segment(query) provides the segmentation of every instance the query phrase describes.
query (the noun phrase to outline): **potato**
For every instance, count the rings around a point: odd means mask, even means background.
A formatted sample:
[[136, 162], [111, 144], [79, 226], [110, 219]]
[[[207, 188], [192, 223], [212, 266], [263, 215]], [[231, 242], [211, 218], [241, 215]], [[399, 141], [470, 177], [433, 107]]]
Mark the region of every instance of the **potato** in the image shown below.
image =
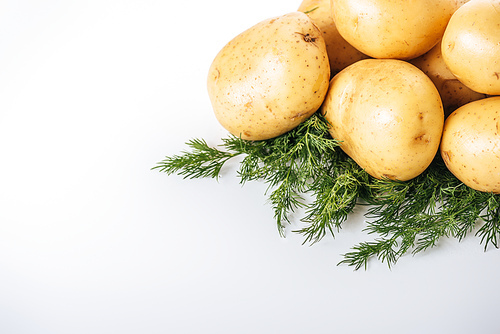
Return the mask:
[[385, 178], [403, 181], [411, 179], [422, 173], [430, 164], [438, 151], [444, 120], [444, 113], [439, 93], [430, 79], [420, 70], [406, 61], [391, 59], [366, 59], [349, 66], [331, 79], [329, 91], [321, 110], [331, 125], [330, 132], [332, 137], [341, 141], [341, 149], [372, 176], [379, 179]]
[[456, 10], [464, 4], [470, 1], [471, 0], [451, 0], [452, 4], [453, 7], [454, 5], [454, 10]]
[[298, 9], [300, 11], [305, 13], [309, 16], [322, 32], [325, 42], [330, 62], [330, 66], [332, 74], [336, 74], [346, 67], [359, 60], [368, 58], [368, 57], [349, 44], [339, 33], [334, 23], [331, 8], [330, 0], [303, 0]]
[[209, 95], [216, 118], [224, 128], [234, 135], [247, 140], [263, 140], [275, 137], [291, 130], [318, 110], [326, 94], [330, 78], [330, 68], [325, 43], [320, 31], [306, 14], [299, 12], [293, 12], [281, 16], [264, 20], [235, 37], [217, 54], [210, 68], [207, 83]]
[[468, 186], [478, 191], [500, 193], [500, 97], [497, 96], [471, 102], [459, 108], [450, 115], [445, 122], [440, 150], [441, 155], [448, 169], [461, 181]]
[[453, 15], [445, 31], [442, 41], [442, 52], [444, 61], [450, 70], [457, 78], [471, 89], [478, 92], [491, 95], [500, 95], [500, 0], [472, 0], [459, 8]]
[[473, 101], [488, 97], [487, 95], [473, 91], [456, 78], [446, 65], [442, 57], [441, 48], [441, 43], [438, 43], [435, 47], [425, 54], [409, 61], [423, 71], [433, 81], [441, 96], [446, 117], [459, 107]]
[[334, 21], [339, 32], [350, 44], [365, 54], [374, 58], [391, 58], [408, 60], [421, 55], [430, 50], [441, 39], [447, 24], [457, 5], [456, 0], [422, 0], [402, 1], [380, 0], [331, 0]]

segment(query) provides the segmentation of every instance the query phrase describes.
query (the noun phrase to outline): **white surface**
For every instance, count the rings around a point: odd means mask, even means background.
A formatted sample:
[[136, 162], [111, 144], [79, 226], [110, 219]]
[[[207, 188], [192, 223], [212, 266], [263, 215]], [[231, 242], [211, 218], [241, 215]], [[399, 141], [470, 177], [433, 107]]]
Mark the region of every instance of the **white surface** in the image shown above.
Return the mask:
[[498, 333], [500, 252], [492, 249], [485, 253], [477, 238], [471, 237], [460, 243], [450, 239], [428, 253], [403, 257], [393, 269], [373, 260], [366, 271], [336, 265], [351, 246], [367, 239], [361, 214], [352, 217], [335, 239], [328, 237], [312, 247], [302, 244], [302, 237], [289, 232], [287, 238], [280, 238], [264, 193], [265, 185], [256, 183], [239, 186], [233, 163], [219, 183], [213, 180], [187, 180], [149, 170], [165, 156], [179, 153], [187, 140], [196, 136], [216, 145], [226, 134], [214, 119], [206, 92], [206, 74], [213, 57], [229, 39], [260, 20], [295, 10], [300, 1], [238, 1], [70, 0], [2, 0], [0, 7], [0, 334], [163, 333]]

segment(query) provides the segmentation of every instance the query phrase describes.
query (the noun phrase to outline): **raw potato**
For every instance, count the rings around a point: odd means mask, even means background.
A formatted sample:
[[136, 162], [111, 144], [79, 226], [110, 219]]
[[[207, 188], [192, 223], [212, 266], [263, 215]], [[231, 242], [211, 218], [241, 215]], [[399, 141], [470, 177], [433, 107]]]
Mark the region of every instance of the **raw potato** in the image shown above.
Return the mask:
[[331, 0], [332, 10], [335, 23], [340, 34], [353, 46], [365, 54], [374, 58], [391, 58], [408, 60], [421, 55], [428, 51], [441, 39], [450, 18], [457, 6], [457, 0], [420, 0], [402, 1], [380, 0]]
[[468, 186], [478, 191], [500, 193], [500, 97], [491, 97], [469, 103], [459, 108], [448, 117], [445, 123], [440, 151], [448, 169], [461, 181]]
[[327, 92], [330, 78], [330, 68], [325, 43], [320, 31], [306, 14], [299, 12], [294, 12], [261, 22], [237, 36], [224, 47], [215, 58], [209, 70], [207, 86], [215, 115], [222, 126], [234, 135], [247, 140], [262, 140], [275, 137], [291, 130], [318, 110]]
[[333, 74], [336, 74], [346, 67], [362, 59], [368, 58], [369, 57], [359, 51], [347, 42], [339, 33], [334, 23], [331, 8], [330, 0], [303, 0], [303, 1], [297, 10], [304, 12], [309, 16], [322, 32], [325, 42], [330, 62], [330, 67]]
[[456, 10], [464, 4], [470, 1], [471, 0], [451, 0], [452, 4], [453, 5], [455, 10]]
[[441, 43], [438, 43], [435, 47], [425, 54], [410, 61], [409, 62], [421, 69], [433, 81], [441, 96], [445, 112], [445, 116], [447, 116], [456, 109], [461, 106], [473, 101], [485, 98], [488, 96], [487, 95], [473, 91], [457, 79], [447, 67], [442, 57], [441, 50]]
[[442, 44], [442, 50], [443, 58], [449, 69], [457, 78], [471, 89], [478, 92], [491, 95], [500, 95], [500, 0], [471, 0], [456, 11], [450, 20], [443, 37]]
[[342, 71], [331, 80], [329, 91], [321, 110], [331, 125], [330, 132], [333, 138], [343, 141], [341, 147], [346, 153], [373, 177], [381, 179], [386, 178], [404, 181], [414, 178], [423, 172], [430, 164], [438, 151], [444, 120], [444, 112], [439, 94], [433, 83], [421, 70], [405, 61], [390, 59], [366, 59], [353, 64]]

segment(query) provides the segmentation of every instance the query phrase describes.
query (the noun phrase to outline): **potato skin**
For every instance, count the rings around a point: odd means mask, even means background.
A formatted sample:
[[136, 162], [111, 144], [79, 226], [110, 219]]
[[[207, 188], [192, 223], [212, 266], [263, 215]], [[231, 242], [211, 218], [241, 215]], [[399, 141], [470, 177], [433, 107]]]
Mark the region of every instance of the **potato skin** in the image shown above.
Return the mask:
[[446, 117], [459, 107], [473, 101], [486, 98], [486, 94], [476, 92], [472, 90], [457, 79], [449, 69], [443, 59], [441, 51], [441, 43], [438, 43], [433, 49], [421, 56], [408, 61], [420, 69], [433, 81], [441, 96]]
[[451, 0], [452, 5], [454, 9], [455, 10], [456, 10], [466, 3], [470, 1], [471, 0]]
[[330, 132], [333, 138], [343, 141], [340, 147], [367, 172], [374, 177], [380, 179], [386, 178], [404, 181], [414, 178], [423, 172], [433, 160], [438, 150], [444, 121], [444, 112], [439, 94], [432, 82], [421, 70], [405, 61], [390, 59], [366, 59], [349, 66], [331, 79], [329, 91], [321, 110], [331, 125]]
[[497, 96], [471, 102], [455, 110], [447, 119], [444, 126], [443, 135], [440, 150], [441, 155], [448, 169], [461, 181], [468, 186], [476, 190], [485, 192], [500, 193], [500, 97]]
[[330, 76], [330, 68], [325, 43], [320, 31], [306, 14], [299, 12], [294, 12], [262, 21], [234, 38], [217, 54], [210, 68], [207, 83], [208, 91], [215, 115], [220, 124], [232, 134], [247, 140], [263, 140], [275, 137], [291, 130], [318, 110], [327, 92]]
[[303, 0], [298, 9], [299, 11], [304, 12], [309, 16], [322, 32], [325, 42], [330, 62], [331, 71], [333, 75], [339, 72], [346, 67], [362, 59], [370, 58], [368, 56], [360, 52], [346, 41], [340, 34], [334, 23], [330, 0]]
[[381, 0], [332, 0], [332, 10], [336, 26], [342, 36], [353, 46], [368, 56], [375, 58], [390, 58], [408, 60], [419, 56], [430, 50], [441, 39], [447, 24], [457, 5], [456, 1], [444, 0], [409, 0], [403, 1]]
[[443, 59], [452, 73], [462, 82], [472, 90], [489, 95], [500, 95], [500, 0], [471, 0], [459, 8], [453, 15], [445, 31], [442, 41], [442, 49]]

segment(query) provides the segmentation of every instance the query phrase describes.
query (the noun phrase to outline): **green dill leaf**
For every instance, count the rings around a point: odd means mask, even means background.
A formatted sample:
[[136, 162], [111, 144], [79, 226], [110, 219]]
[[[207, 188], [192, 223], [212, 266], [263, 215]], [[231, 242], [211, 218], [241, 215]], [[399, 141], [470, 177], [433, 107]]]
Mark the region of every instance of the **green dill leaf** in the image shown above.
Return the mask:
[[[376, 241], [370, 242], [369, 247], [364, 243], [354, 247], [351, 252], [344, 254], [344, 259], [341, 263], [351, 265], [357, 268], [366, 264], [369, 258], [375, 257], [386, 262], [390, 266], [396, 263], [400, 257], [407, 253], [416, 254], [436, 246], [442, 238], [455, 238], [460, 241], [474, 229], [480, 219], [486, 223], [475, 234], [481, 237], [481, 241], [486, 247], [490, 244], [497, 247], [500, 233], [500, 224], [499, 220], [500, 204], [499, 195], [488, 194], [471, 189], [457, 179], [448, 171], [438, 156], [428, 170], [413, 180], [402, 182], [387, 180], [374, 180], [371, 185], [373, 197], [369, 198], [371, 206], [366, 215], [368, 219], [365, 230], [370, 234], [378, 235]], [[486, 210], [485, 214], [480, 214]]]
[[247, 155], [243, 160], [238, 172], [243, 183], [252, 180], [263, 180], [268, 186], [266, 193], [269, 197], [269, 201], [275, 213], [274, 217], [281, 235], [284, 235], [285, 224], [290, 223], [289, 214], [293, 213], [297, 208], [304, 207], [308, 205], [304, 200], [303, 195], [308, 192], [311, 187], [312, 182], [323, 178], [339, 143], [329, 136], [327, 121], [319, 114], [315, 114], [295, 129], [281, 136], [260, 142], [254, 142], [248, 145], [246, 151]]
[[318, 9], [320, 7], [317, 6], [309, 10], [304, 12], [305, 14], [309, 14], [314, 11]]
[[405, 254], [415, 255], [437, 246], [442, 238], [454, 238], [460, 241], [474, 231], [486, 251], [489, 246], [500, 247], [500, 195], [476, 191], [459, 181], [446, 167], [439, 154], [424, 173], [409, 181], [379, 180], [370, 176], [339, 148], [342, 143], [330, 137], [328, 123], [321, 114], [316, 113], [296, 128], [278, 137], [260, 141], [247, 141], [232, 135], [224, 139], [219, 147], [210, 147], [203, 139], [193, 139], [186, 143], [189, 149], [180, 154], [167, 157], [152, 168], [168, 174], [177, 174], [189, 178], [218, 178], [224, 166], [232, 157], [242, 156], [237, 174], [242, 184], [252, 181], [260, 181], [268, 185], [265, 194], [274, 212], [274, 216], [280, 235], [284, 236], [286, 227], [290, 222], [290, 215], [300, 208], [304, 210], [304, 216], [300, 220], [305, 226], [294, 231], [304, 236], [304, 243], [316, 243], [328, 234], [334, 237], [357, 205], [367, 205], [365, 232], [374, 236], [374, 240], [354, 245], [339, 263], [352, 266], [357, 270], [367, 266], [370, 259], [375, 258], [391, 267]]
[[484, 194], [484, 197], [487, 197], [486, 201], [486, 205], [485, 214], [481, 215], [481, 218], [484, 223], [476, 233], [481, 239], [481, 243], [484, 244], [484, 250], [486, 250], [490, 244], [496, 248], [500, 246], [498, 242], [500, 238], [500, 195], [490, 194]]
[[186, 143], [191, 149], [191, 151], [185, 151], [178, 155], [174, 155], [166, 158], [160, 162], [153, 168], [170, 175], [176, 173], [183, 176], [186, 178], [203, 178], [208, 177], [218, 179], [220, 175], [223, 165], [230, 159], [239, 154], [222, 151], [211, 147], [202, 139], [193, 139]]
[[332, 159], [327, 166], [324, 166], [323, 173], [310, 184], [309, 190], [313, 195], [314, 201], [307, 207], [306, 214], [302, 221], [309, 225], [295, 232], [305, 235], [304, 243], [308, 242], [315, 243], [321, 240], [328, 232], [333, 236], [335, 235], [334, 231], [340, 230], [342, 224], [347, 220], [349, 215], [353, 210], [362, 194], [364, 179], [367, 174], [356, 165], [353, 165], [351, 160], [343, 153], [338, 153], [336, 159]]

